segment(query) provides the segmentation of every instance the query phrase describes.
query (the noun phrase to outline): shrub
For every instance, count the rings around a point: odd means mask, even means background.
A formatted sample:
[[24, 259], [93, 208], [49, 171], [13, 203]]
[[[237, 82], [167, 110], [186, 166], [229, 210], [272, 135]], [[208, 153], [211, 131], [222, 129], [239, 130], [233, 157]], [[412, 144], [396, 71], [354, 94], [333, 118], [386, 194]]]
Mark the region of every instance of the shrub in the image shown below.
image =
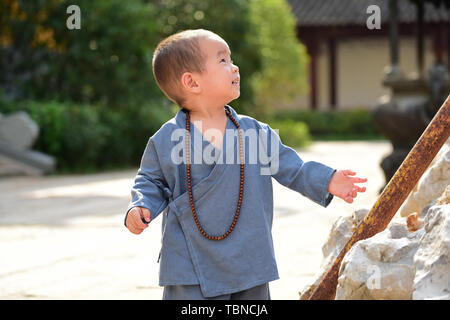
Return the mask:
[[360, 109], [332, 111], [293, 110], [277, 112], [273, 117], [274, 120], [281, 120], [290, 119], [296, 121], [304, 122], [308, 126], [311, 136], [315, 139], [331, 139], [329, 140], [342, 139], [381, 139], [382, 137], [376, 130], [373, 122], [371, 112], [361, 108]]
[[307, 125], [305, 123], [301, 122], [294, 121], [290, 119], [284, 120], [271, 121], [269, 124], [272, 129], [278, 129], [280, 138], [283, 144], [293, 148], [306, 147], [311, 143], [311, 139]]
[[96, 104], [103, 103], [111, 107], [128, 105], [131, 100], [143, 102], [150, 96], [155, 96], [160, 94], [153, 80], [151, 68], [151, 60], [152, 50], [157, 40], [156, 10], [153, 4], [146, 4], [139, 0], [123, 1], [119, 0], [101, 1], [80, 0], [76, 3], [81, 9], [81, 30], [70, 30], [66, 27], [67, 7], [73, 3], [67, 0], [56, 1], [45, 0], [41, 1], [6, 1], [0, 12], [0, 20], [5, 28], [0, 28], [0, 37], [4, 40], [0, 45], [0, 62], [6, 67], [0, 74], [0, 85], [4, 86], [9, 97], [19, 100], [31, 99], [40, 101], [45, 100], [72, 101], [85, 104]]
[[159, 100], [148, 102], [142, 105], [133, 107], [133, 109], [126, 113], [113, 110], [105, 110], [103, 113], [103, 120], [106, 125], [113, 130], [106, 147], [101, 156], [103, 158], [102, 162], [114, 167], [127, 165], [130, 166], [139, 166], [143, 152], [148, 140], [161, 126], [165, 122], [174, 116], [174, 110], [170, 110], [170, 105], [166, 99]]
[[137, 112], [126, 113], [100, 106], [85, 105], [72, 103], [23, 101], [19, 103], [6, 103], [0, 104], [0, 111], [6, 113], [21, 110], [29, 113], [32, 119], [37, 122], [40, 128], [39, 136], [33, 148], [51, 155], [57, 159], [57, 171], [62, 172], [83, 172], [122, 167], [138, 166], [139, 162], [148, 139], [161, 125], [171, 117], [170, 111], [161, 103], [152, 102], [137, 108]]
[[266, 113], [270, 114], [275, 111], [274, 106], [278, 103], [290, 103], [296, 96], [307, 91], [307, 69], [308, 57], [305, 46], [298, 41], [296, 34], [296, 20], [286, 0], [260, 0], [249, 2], [251, 30], [248, 35], [247, 42], [260, 51], [261, 57], [261, 70], [253, 74], [251, 81], [256, 106], [252, 111], [255, 116], [259, 117]]

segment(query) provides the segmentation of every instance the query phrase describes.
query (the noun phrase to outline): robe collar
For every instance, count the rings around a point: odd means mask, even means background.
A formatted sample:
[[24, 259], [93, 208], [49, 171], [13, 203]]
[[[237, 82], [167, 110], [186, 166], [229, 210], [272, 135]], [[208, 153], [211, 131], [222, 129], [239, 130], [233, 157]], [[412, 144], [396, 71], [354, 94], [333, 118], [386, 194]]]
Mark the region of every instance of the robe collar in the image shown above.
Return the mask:
[[[177, 113], [175, 117], [175, 118], [177, 125], [183, 128], [185, 128], [186, 124], [186, 114], [184, 110], [182, 109], [180, 109]], [[227, 108], [231, 113], [235, 120], [239, 123], [240, 118], [236, 111], [231, 107], [232, 106], [227, 105], [224, 107]]]

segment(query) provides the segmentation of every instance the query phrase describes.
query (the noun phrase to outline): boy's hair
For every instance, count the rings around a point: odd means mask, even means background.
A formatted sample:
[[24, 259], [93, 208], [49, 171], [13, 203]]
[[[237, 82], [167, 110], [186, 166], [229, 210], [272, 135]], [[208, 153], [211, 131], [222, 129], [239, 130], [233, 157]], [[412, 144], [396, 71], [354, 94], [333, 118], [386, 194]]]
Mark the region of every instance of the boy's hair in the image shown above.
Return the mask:
[[169, 99], [176, 103], [183, 108], [184, 99], [181, 88], [181, 77], [184, 72], [196, 72], [200, 73], [204, 71], [204, 63], [205, 57], [200, 48], [199, 39], [206, 37], [219, 37], [215, 33], [202, 29], [195, 30], [185, 30], [172, 35], [166, 38], [159, 43], [154, 53], [152, 63], [154, 76], [159, 87]]

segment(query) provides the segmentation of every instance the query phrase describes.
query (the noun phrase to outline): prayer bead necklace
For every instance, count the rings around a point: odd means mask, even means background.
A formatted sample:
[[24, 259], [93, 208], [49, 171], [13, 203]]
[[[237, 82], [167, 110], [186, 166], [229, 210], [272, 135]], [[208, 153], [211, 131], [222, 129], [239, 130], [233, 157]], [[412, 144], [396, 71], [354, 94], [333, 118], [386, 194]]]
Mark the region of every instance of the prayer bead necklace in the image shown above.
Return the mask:
[[210, 240], [221, 240], [225, 238], [233, 231], [238, 219], [240, 212], [243, 197], [244, 181], [244, 159], [243, 150], [242, 131], [239, 125], [232, 115], [229, 109], [225, 106], [225, 113], [230, 119], [238, 130], [239, 140], [240, 168], [240, 185], [239, 196], [236, 210], [233, 221], [227, 231], [223, 235], [219, 236], [212, 236], [206, 233], [200, 224], [194, 204], [191, 182], [190, 144], [190, 115], [188, 110], [184, 109], [186, 116], [186, 162], [187, 180], [189, 199], [190, 205], [194, 220], [199, 231], [204, 237]]

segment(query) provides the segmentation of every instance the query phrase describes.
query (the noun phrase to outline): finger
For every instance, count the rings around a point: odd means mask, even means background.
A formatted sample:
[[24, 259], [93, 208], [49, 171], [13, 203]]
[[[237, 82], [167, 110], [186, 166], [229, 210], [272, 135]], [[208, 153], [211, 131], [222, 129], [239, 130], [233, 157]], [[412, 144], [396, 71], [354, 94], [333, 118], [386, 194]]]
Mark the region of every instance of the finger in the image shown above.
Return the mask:
[[353, 192], [365, 192], [366, 190], [366, 188], [364, 187], [359, 187], [355, 185], [354, 184], [352, 191]]
[[352, 176], [356, 174], [356, 173], [350, 170], [343, 170], [343, 173], [346, 175], [352, 175]]
[[347, 196], [344, 200], [349, 203], [352, 203], [353, 202], [353, 198], [351, 196]]
[[137, 231], [142, 232], [142, 231], [147, 225], [142, 222], [140, 216], [140, 208], [138, 207], [134, 207], [129, 213], [127, 221], [127, 225], [129, 224], [130, 226], [135, 232], [132, 233], [136, 233]]
[[150, 221], [151, 220], [150, 215], [150, 211], [146, 208], [141, 208], [141, 213], [142, 211], [141, 219], [142, 217], [147, 225]]
[[131, 231], [129, 232], [136, 233], [134, 232], [136, 229], [136, 225], [134, 219], [135, 221], [135, 212], [134, 214], [135, 209], [133, 209], [128, 213], [126, 221], [126, 227]]
[[132, 219], [130, 219], [129, 227], [128, 228], [130, 231], [131, 232], [135, 234], [138, 234], [142, 232], [143, 228], [140, 228], [138, 224], [137, 225], [135, 217], [134, 215]]
[[357, 188], [357, 192], [365, 192], [366, 191], [366, 187], [362, 187], [354, 186]]
[[131, 227], [133, 228], [129, 228], [129, 231], [134, 234], [138, 234], [142, 233], [143, 230], [141, 230]]
[[363, 183], [368, 181], [368, 179], [367, 178], [353, 177], [352, 176], [351, 181], [354, 183]]
[[139, 229], [135, 224], [132, 218], [128, 219], [127, 220], [127, 224], [126, 224], [129, 231], [134, 234], [139, 234], [141, 233], [143, 229]]
[[143, 213], [143, 208], [139, 207], [138, 206], [139, 214], [139, 220], [138, 218], [136, 224], [139, 229], [144, 229], [149, 226], [148, 225], [145, 221], [144, 212]]

